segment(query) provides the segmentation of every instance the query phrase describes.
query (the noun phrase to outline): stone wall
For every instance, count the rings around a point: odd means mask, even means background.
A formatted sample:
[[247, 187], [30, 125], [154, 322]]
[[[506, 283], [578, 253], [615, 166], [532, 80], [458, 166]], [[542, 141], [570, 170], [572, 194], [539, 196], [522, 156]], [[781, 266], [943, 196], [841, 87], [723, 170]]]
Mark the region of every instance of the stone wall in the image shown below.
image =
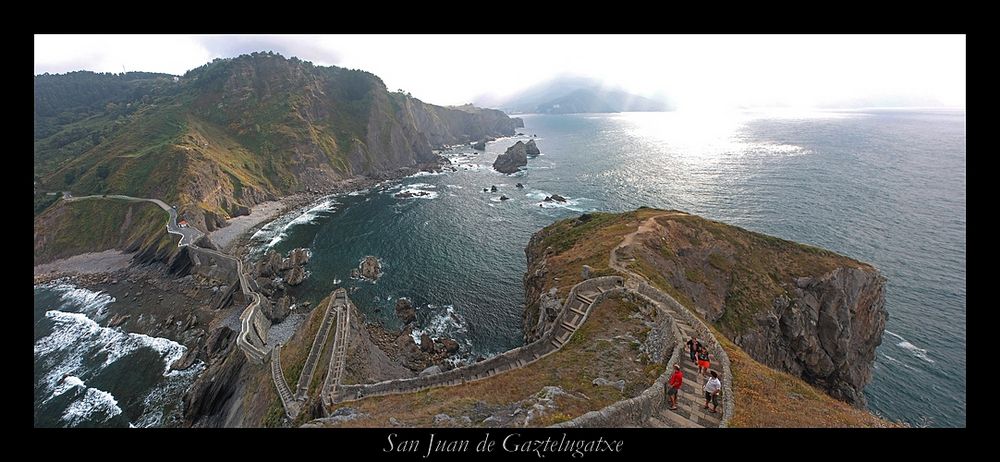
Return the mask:
[[[664, 405], [665, 396], [664, 389], [669, 373], [681, 358], [684, 345], [683, 338], [675, 323], [674, 318], [667, 312], [659, 311], [672, 334], [670, 338], [670, 344], [664, 347], [672, 351], [665, 370], [652, 385], [637, 396], [626, 400], [619, 401], [599, 410], [589, 412], [568, 421], [553, 425], [552, 428], [614, 427], [641, 426], [652, 416], [658, 413]], [[655, 306], [651, 299], [640, 294], [636, 294], [645, 302]]]
[[705, 324], [698, 318], [669, 295], [642, 281], [638, 287], [639, 293], [659, 302], [671, 307], [676, 314], [680, 316], [695, 330], [700, 341], [709, 348], [710, 353], [714, 355], [716, 361], [720, 364], [722, 371], [721, 381], [723, 385], [722, 396], [722, 402], [723, 412], [720, 427], [726, 427], [733, 414], [734, 405], [733, 401], [732, 378], [731, 364], [727, 354]]
[[[540, 359], [558, 350], [551, 343], [554, 337], [555, 329], [549, 328], [539, 340], [474, 364], [432, 375], [386, 381], [372, 384], [343, 385], [339, 387], [345, 402], [371, 396], [412, 392], [443, 385], [455, 385], [487, 378], [500, 373], [525, 366]], [[607, 276], [583, 281], [572, 288], [564, 304], [556, 325], [568, 317], [569, 310], [565, 308], [576, 296], [580, 291], [595, 290], [599, 287], [610, 287], [594, 299], [587, 309], [587, 316], [592, 308], [614, 293], [624, 293], [623, 280], [620, 276]], [[580, 323], [585, 322], [586, 316]]]

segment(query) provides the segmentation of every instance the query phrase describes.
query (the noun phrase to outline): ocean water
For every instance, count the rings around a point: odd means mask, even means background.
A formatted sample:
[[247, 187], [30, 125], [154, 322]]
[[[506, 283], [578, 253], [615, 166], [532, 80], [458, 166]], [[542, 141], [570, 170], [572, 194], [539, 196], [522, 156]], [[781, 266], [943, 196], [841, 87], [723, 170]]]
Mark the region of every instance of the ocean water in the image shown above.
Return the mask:
[[39, 427], [152, 427], [173, 426], [179, 423], [182, 411], [181, 396], [205, 366], [199, 361], [185, 371], [169, 371], [167, 367], [185, 353], [186, 347], [168, 339], [124, 332], [116, 328], [100, 327], [107, 318], [107, 307], [115, 299], [106, 293], [92, 291], [66, 283], [56, 282], [34, 287], [34, 426]]
[[[296, 290], [299, 298], [316, 302], [336, 287], [347, 286], [368, 320], [398, 328], [393, 307], [398, 297], [409, 297], [417, 307], [419, 332], [450, 336], [463, 342], [468, 357], [491, 355], [522, 344], [524, 249], [532, 233], [556, 220], [588, 211], [626, 211], [642, 206], [679, 209], [760, 232], [830, 249], [873, 264], [888, 278], [886, 304], [890, 319], [876, 361], [873, 382], [865, 389], [870, 408], [885, 417], [919, 426], [965, 426], [966, 391], [966, 180], [965, 112], [950, 110], [857, 110], [810, 112], [744, 112], [724, 114], [647, 113], [524, 116], [524, 135], [489, 143], [485, 154], [463, 147], [446, 152], [457, 172], [422, 174], [352, 194], [329, 198], [269, 224], [255, 236], [258, 250], [309, 247], [313, 253], [307, 281]], [[505, 176], [490, 169], [493, 160], [516, 140], [528, 140], [533, 134], [542, 153], [517, 175]], [[350, 279], [350, 272], [366, 254], [381, 258], [385, 274], [375, 283]], [[543, 204], [543, 197], [556, 193], [571, 199], [565, 204]], [[429, 193], [421, 197], [395, 198], [402, 191]], [[498, 193], [482, 192], [496, 184]]]

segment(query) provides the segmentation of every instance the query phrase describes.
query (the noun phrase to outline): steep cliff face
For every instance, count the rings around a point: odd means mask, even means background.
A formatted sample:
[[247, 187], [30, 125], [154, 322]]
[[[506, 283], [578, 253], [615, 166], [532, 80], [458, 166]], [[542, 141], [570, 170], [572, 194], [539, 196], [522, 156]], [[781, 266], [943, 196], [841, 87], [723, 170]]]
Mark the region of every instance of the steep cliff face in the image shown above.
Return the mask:
[[[221, 59], [192, 70], [177, 80], [153, 74], [135, 84], [112, 85], [114, 77], [86, 73], [58, 79], [36, 77], [36, 102], [46, 109], [36, 116], [36, 126], [35, 157], [40, 183], [49, 190], [69, 190], [81, 194], [115, 193], [158, 198], [178, 204], [179, 214], [195, 227], [209, 231], [223, 224], [226, 218], [246, 213], [251, 205], [286, 194], [324, 188], [334, 181], [357, 176], [383, 177], [399, 169], [437, 161], [432, 149], [491, 136], [510, 136], [521, 123], [497, 111], [466, 106], [450, 108], [427, 104], [401, 93], [389, 93], [379, 77], [363, 71], [320, 66], [270, 53], [256, 53], [231, 59]], [[67, 99], [66, 107], [52, 107], [51, 85], [73, 86], [75, 80], [103, 91], [95, 101]], [[64, 120], [42, 115], [53, 113], [77, 114]]]
[[801, 277], [787, 295], [775, 298], [770, 309], [762, 310], [756, 317], [756, 326], [735, 337], [735, 342], [759, 361], [801, 377], [826, 390], [835, 398], [861, 405], [865, 402], [861, 389], [871, 380], [871, 366], [875, 358], [875, 349], [880, 344], [887, 316], [884, 306], [884, 279], [876, 272], [848, 267], [841, 267], [815, 278]]

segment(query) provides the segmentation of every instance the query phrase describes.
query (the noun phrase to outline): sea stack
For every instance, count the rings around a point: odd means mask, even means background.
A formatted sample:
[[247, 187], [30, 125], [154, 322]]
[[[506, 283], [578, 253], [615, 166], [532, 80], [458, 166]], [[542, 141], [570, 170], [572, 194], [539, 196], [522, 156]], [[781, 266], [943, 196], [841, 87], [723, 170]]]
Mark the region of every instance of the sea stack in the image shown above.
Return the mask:
[[503, 154], [499, 155], [493, 165], [494, 169], [502, 173], [509, 174], [517, 172], [520, 167], [527, 165], [527, 152], [525, 143], [519, 141], [507, 149]]
[[528, 141], [525, 145], [526, 152], [527, 156], [533, 157], [538, 156], [540, 152], [535, 143], [534, 139]]

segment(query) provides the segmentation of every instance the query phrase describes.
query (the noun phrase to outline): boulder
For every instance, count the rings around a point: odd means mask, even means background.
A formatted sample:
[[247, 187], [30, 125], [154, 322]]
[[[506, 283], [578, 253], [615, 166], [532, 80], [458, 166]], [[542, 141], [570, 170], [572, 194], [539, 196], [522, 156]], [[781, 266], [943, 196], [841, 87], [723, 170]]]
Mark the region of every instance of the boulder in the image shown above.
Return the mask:
[[359, 265], [358, 272], [357, 274], [362, 278], [374, 281], [382, 275], [380, 262], [375, 256], [366, 256]]
[[519, 168], [527, 165], [527, 153], [525, 144], [519, 141], [510, 147], [502, 154], [498, 156], [493, 165], [494, 169], [502, 173], [509, 174], [517, 172]]
[[448, 353], [456, 353], [459, 349], [459, 345], [456, 341], [449, 338], [441, 338], [440, 341], [444, 346]]
[[510, 200], [508, 199], [510, 198], [505, 195], [501, 195], [500, 200], [503, 201]]
[[425, 376], [439, 374], [443, 371], [441, 365], [434, 365], [425, 369], [419, 373], [419, 376]]
[[492, 185], [490, 189], [490, 192], [497, 192], [498, 190], [496, 186], [494, 185]]
[[397, 300], [395, 307], [396, 315], [403, 324], [408, 324], [414, 322], [416, 319], [416, 311], [409, 300], [405, 298], [401, 298]]
[[421, 335], [420, 340], [420, 348], [423, 352], [428, 353], [432, 353], [434, 349], [434, 344], [430, 336], [426, 333]]
[[517, 183], [516, 186], [516, 188], [523, 189], [524, 187], [522, 183]]
[[296, 286], [302, 283], [306, 277], [306, 273], [303, 267], [299, 266], [295, 266], [290, 269], [285, 275], [284, 279], [287, 284], [291, 286]]
[[304, 248], [297, 248], [290, 251], [288, 255], [289, 260], [293, 266], [301, 266], [307, 264], [309, 260], [310, 256], [308, 249]]
[[485, 150], [486, 145], [486, 141], [484, 140], [480, 140], [473, 144], [473, 149], [478, 150]]

